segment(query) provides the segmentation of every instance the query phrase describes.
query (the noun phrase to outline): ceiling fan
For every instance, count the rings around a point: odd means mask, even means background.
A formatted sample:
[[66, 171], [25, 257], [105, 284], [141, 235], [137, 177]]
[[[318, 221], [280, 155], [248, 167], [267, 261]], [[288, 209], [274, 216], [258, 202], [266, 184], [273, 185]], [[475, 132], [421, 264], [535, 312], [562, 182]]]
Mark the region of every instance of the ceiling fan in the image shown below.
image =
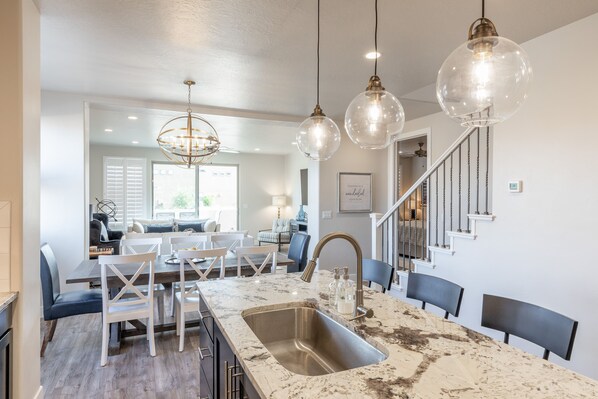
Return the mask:
[[419, 145], [419, 149], [414, 152], [414, 155], [418, 157], [427, 157], [427, 150], [424, 150], [423, 147], [424, 143], [423, 142], [419, 142], [418, 145]]

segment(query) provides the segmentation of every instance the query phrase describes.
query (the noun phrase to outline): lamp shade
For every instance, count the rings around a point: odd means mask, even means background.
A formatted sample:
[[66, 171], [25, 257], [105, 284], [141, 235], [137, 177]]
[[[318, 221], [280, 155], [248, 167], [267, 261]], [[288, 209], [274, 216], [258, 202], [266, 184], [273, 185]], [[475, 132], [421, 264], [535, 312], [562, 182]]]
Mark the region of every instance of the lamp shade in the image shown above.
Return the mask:
[[281, 207], [286, 206], [286, 196], [282, 195], [278, 196], [273, 196], [272, 199], [272, 205], [277, 207]]

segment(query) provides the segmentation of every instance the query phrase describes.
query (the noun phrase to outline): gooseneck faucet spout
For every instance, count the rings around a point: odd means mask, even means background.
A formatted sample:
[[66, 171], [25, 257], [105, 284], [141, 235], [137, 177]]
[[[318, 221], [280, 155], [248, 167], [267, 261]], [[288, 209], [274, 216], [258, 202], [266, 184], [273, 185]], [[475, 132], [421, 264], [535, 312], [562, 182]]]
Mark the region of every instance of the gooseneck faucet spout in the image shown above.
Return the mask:
[[310, 283], [316, 266], [316, 262], [324, 246], [333, 239], [344, 239], [352, 245], [355, 251], [357, 260], [357, 276], [356, 291], [355, 306], [353, 314], [353, 320], [363, 317], [371, 318], [373, 315], [373, 310], [364, 307], [363, 290], [363, 275], [362, 271], [363, 263], [363, 257], [361, 249], [356, 239], [352, 236], [346, 233], [340, 232], [333, 232], [326, 235], [317, 243], [313, 253], [312, 258], [308, 263], [302, 274], [301, 279], [306, 282]]

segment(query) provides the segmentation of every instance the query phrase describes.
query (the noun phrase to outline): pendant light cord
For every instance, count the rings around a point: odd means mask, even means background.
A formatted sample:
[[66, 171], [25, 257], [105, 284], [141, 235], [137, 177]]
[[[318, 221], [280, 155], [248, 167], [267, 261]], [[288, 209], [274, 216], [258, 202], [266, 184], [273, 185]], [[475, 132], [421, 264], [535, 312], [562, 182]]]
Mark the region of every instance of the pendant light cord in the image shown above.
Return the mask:
[[320, 79], [320, 0], [318, 0], [317, 21], [317, 100], [316, 102], [319, 107], [319, 101]]
[[375, 41], [374, 39], [375, 45], [375, 66], [374, 75], [377, 75], [378, 52], [377, 50], [378, 48], [377, 44], [378, 28], [378, 0], [375, 0]]
[[485, 0], [482, 0], [482, 18], [485, 18]]

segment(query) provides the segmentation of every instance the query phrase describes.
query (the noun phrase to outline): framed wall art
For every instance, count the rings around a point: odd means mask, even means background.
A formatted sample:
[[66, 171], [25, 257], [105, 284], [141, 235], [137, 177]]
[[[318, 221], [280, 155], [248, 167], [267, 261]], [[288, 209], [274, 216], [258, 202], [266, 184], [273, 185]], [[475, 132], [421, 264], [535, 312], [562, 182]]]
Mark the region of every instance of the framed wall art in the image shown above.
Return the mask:
[[356, 173], [340, 172], [338, 175], [338, 193], [339, 197], [338, 204], [338, 209], [339, 213], [347, 213], [372, 212], [372, 173]]

